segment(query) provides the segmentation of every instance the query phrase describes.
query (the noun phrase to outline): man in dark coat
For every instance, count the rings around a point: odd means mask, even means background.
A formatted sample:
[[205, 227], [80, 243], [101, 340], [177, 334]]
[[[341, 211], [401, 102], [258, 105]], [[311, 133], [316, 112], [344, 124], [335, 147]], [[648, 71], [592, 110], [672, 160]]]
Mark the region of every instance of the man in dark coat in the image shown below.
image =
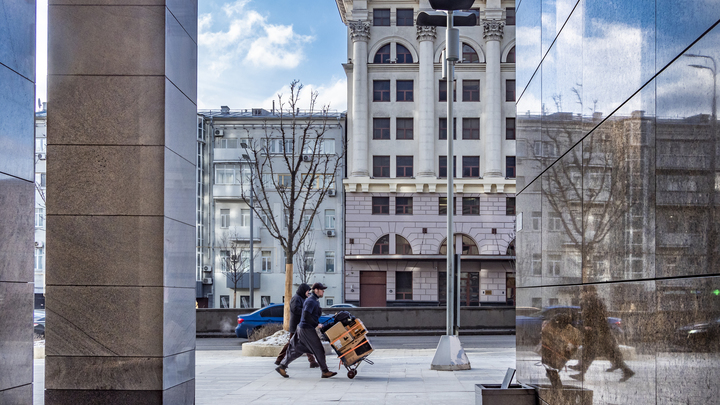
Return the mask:
[[315, 283], [312, 287], [312, 294], [304, 301], [301, 320], [295, 333], [290, 341], [286, 356], [275, 370], [284, 377], [288, 377], [286, 370], [289, 364], [303, 354], [309, 353], [314, 355], [322, 370], [321, 378], [330, 378], [338, 373], [329, 371], [326, 363], [324, 347], [321, 342], [316, 329], [320, 328], [319, 319], [322, 313], [318, 299], [323, 297], [324, 291], [327, 287], [320, 283]]
[[[290, 343], [290, 340], [295, 333], [298, 325], [301, 319], [304, 302], [311, 292], [311, 288], [308, 284], [304, 283], [298, 287], [295, 294], [292, 298], [290, 304], [290, 318], [289, 327], [290, 337], [287, 344], [282, 349], [275, 362], [276, 365], [280, 365], [280, 363], [285, 356]], [[312, 354], [308, 353], [308, 358], [310, 362], [310, 368], [316, 368], [320, 367]]]
[[619, 382], [625, 382], [635, 374], [625, 363], [617, 342], [610, 329], [607, 319], [607, 311], [605, 305], [598, 295], [595, 286], [589, 284], [582, 293], [581, 305], [583, 328], [583, 346], [580, 364], [568, 366], [581, 373], [569, 376], [574, 379], [581, 381], [592, 363], [597, 357], [604, 356], [611, 362], [611, 367], [605, 371], [612, 372], [619, 369], [624, 373]]

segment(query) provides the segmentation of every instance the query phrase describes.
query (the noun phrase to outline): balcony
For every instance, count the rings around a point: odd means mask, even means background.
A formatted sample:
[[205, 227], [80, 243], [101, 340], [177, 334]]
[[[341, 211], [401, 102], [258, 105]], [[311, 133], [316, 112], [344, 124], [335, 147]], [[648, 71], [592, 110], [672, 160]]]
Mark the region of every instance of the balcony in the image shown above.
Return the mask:
[[[230, 231], [228, 233], [228, 237], [231, 241], [235, 242], [244, 243], [249, 243], [250, 239], [250, 226], [239, 226], [237, 227], [230, 227]], [[259, 229], [260, 229], [260, 220], [256, 218], [253, 222], [253, 242], [259, 242], [261, 241]]]
[[213, 198], [218, 199], [242, 199], [243, 195], [249, 196], [250, 189], [249, 185], [231, 184], [213, 184]]
[[239, 148], [215, 148], [213, 152], [214, 152], [214, 161], [235, 161], [239, 162], [242, 154], [244, 150]]

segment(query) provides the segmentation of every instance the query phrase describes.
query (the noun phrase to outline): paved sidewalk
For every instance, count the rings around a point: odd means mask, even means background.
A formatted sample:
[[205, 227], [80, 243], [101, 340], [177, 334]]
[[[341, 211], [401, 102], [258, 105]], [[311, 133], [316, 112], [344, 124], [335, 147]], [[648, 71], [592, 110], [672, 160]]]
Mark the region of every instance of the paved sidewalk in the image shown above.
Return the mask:
[[447, 372], [429, 370], [435, 349], [377, 349], [369, 357], [375, 364], [362, 364], [358, 370], [358, 375], [353, 379], [348, 379], [344, 367], [338, 370], [338, 361], [335, 356], [328, 355], [328, 363], [332, 371], [338, 371], [338, 375], [329, 379], [320, 379], [320, 370], [309, 369], [308, 362], [301, 358], [292, 363], [288, 370], [290, 378], [285, 379], [274, 371], [273, 359], [241, 357], [239, 351], [198, 351], [196, 365], [196, 404], [314, 404], [400, 404], [404, 405], [441, 404], [475, 404], [475, 383], [501, 383], [508, 367], [515, 368], [515, 348], [467, 348], [466, 352], [473, 368], [467, 371]]

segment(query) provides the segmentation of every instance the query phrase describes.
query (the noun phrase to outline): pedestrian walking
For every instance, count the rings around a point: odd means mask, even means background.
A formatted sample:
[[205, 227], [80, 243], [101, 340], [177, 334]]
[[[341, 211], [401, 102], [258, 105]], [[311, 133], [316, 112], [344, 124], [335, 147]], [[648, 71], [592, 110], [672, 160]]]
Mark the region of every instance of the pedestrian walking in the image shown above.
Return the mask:
[[289, 377], [286, 370], [289, 364], [303, 354], [308, 353], [313, 355], [320, 366], [322, 373], [320, 378], [330, 378], [338, 373], [329, 371], [326, 361], [325, 351], [319, 337], [316, 329], [320, 329], [319, 319], [322, 313], [318, 299], [323, 297], [324, 291], [327, 287], [321, 283], [315, 283], [312, 287], [312, 293], [305, 301], [303, 305], [302, 315], [295, 334], [291, 338], [287, 352], [284, 358], [276, 369], [279, 374], [286, 378]]
[[625, 363], [617, 342], [610, 329], [607, 318], [607, 311], [605, 305], [598, 295], [595, 286], [591, 285], [584, 288], [581, 301], [583, 328], [583, 346], [580, 364], [569, 366], [573, 370], [581, 371], [580, 373], [569, 376], [576, 380], [582, 380], [583, 376], [595, 359], [600, 356], [604, 356], [611, 362], [611, 366], [605, 372], [613, 372], [619, 369], [624, 373], [619, 382], [625, 382], [635, 374]]
[[[289, 328], [290, 336], [287, 343], [283, 348], [275, 361], [275, 365], [279, 365], [285, 356], [291, 340], [296, 331], [297, 327], [300, 322], [302, 315], [303, 305], [308, 296], [311, 294], [311, 288], [307, 283], [302, 283], [298, 288], [290, 303], [290, 315]], [[307, 354], [310, 364], [310, 368], [316, 368], [320, 367], [311, 353]]]

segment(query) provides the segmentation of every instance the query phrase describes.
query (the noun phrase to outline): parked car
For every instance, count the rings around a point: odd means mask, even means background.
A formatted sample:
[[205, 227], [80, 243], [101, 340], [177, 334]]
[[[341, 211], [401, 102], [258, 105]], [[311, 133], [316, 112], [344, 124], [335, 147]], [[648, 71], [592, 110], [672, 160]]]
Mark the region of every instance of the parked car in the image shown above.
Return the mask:
[[[235, 330], [235, 333], [238, 338], [247, 338], [250, 333], [256, 329], [267, 324], [275, 323], [279, 324], [283, 324], [283, 308], [284, 304], [271, 304], [250, 314], [238, 315], [238, 324]], [[320, 322], [323, 323], [332, 318], [332, 316], [326, 315], [320, 316]]]
[[45, 310], [34, 310], [34, 334], [39, 337], [44, 338], [45, 336]]
[[677, 344], [682, 347], [693, 351], [710, 352], [716, 352], [720, 344], [720, 319], [715, 319], [704, 322], [695, 323], [677, 328], [675, 336]]
[[[529, 315], [522, 315], [516, 314], [517, 340], [519, 344], [530, 345], [535, 345], [539, 343], [541, 329], [543, 321], [551, 319], [560, 314], [566, 314], [571, 317], [573, 326], [582, 330], [582, 319], [580, 306], [550, 306]], [[621, 345], [625, 342], [621, 319], [616, 317], [608, 317], [607, 319], [612, 333]]]
[[329, 307], [332, 308], [357, 308], [357, 306], [349, 303], [338, 303], [340, 304], [335, 304]]

